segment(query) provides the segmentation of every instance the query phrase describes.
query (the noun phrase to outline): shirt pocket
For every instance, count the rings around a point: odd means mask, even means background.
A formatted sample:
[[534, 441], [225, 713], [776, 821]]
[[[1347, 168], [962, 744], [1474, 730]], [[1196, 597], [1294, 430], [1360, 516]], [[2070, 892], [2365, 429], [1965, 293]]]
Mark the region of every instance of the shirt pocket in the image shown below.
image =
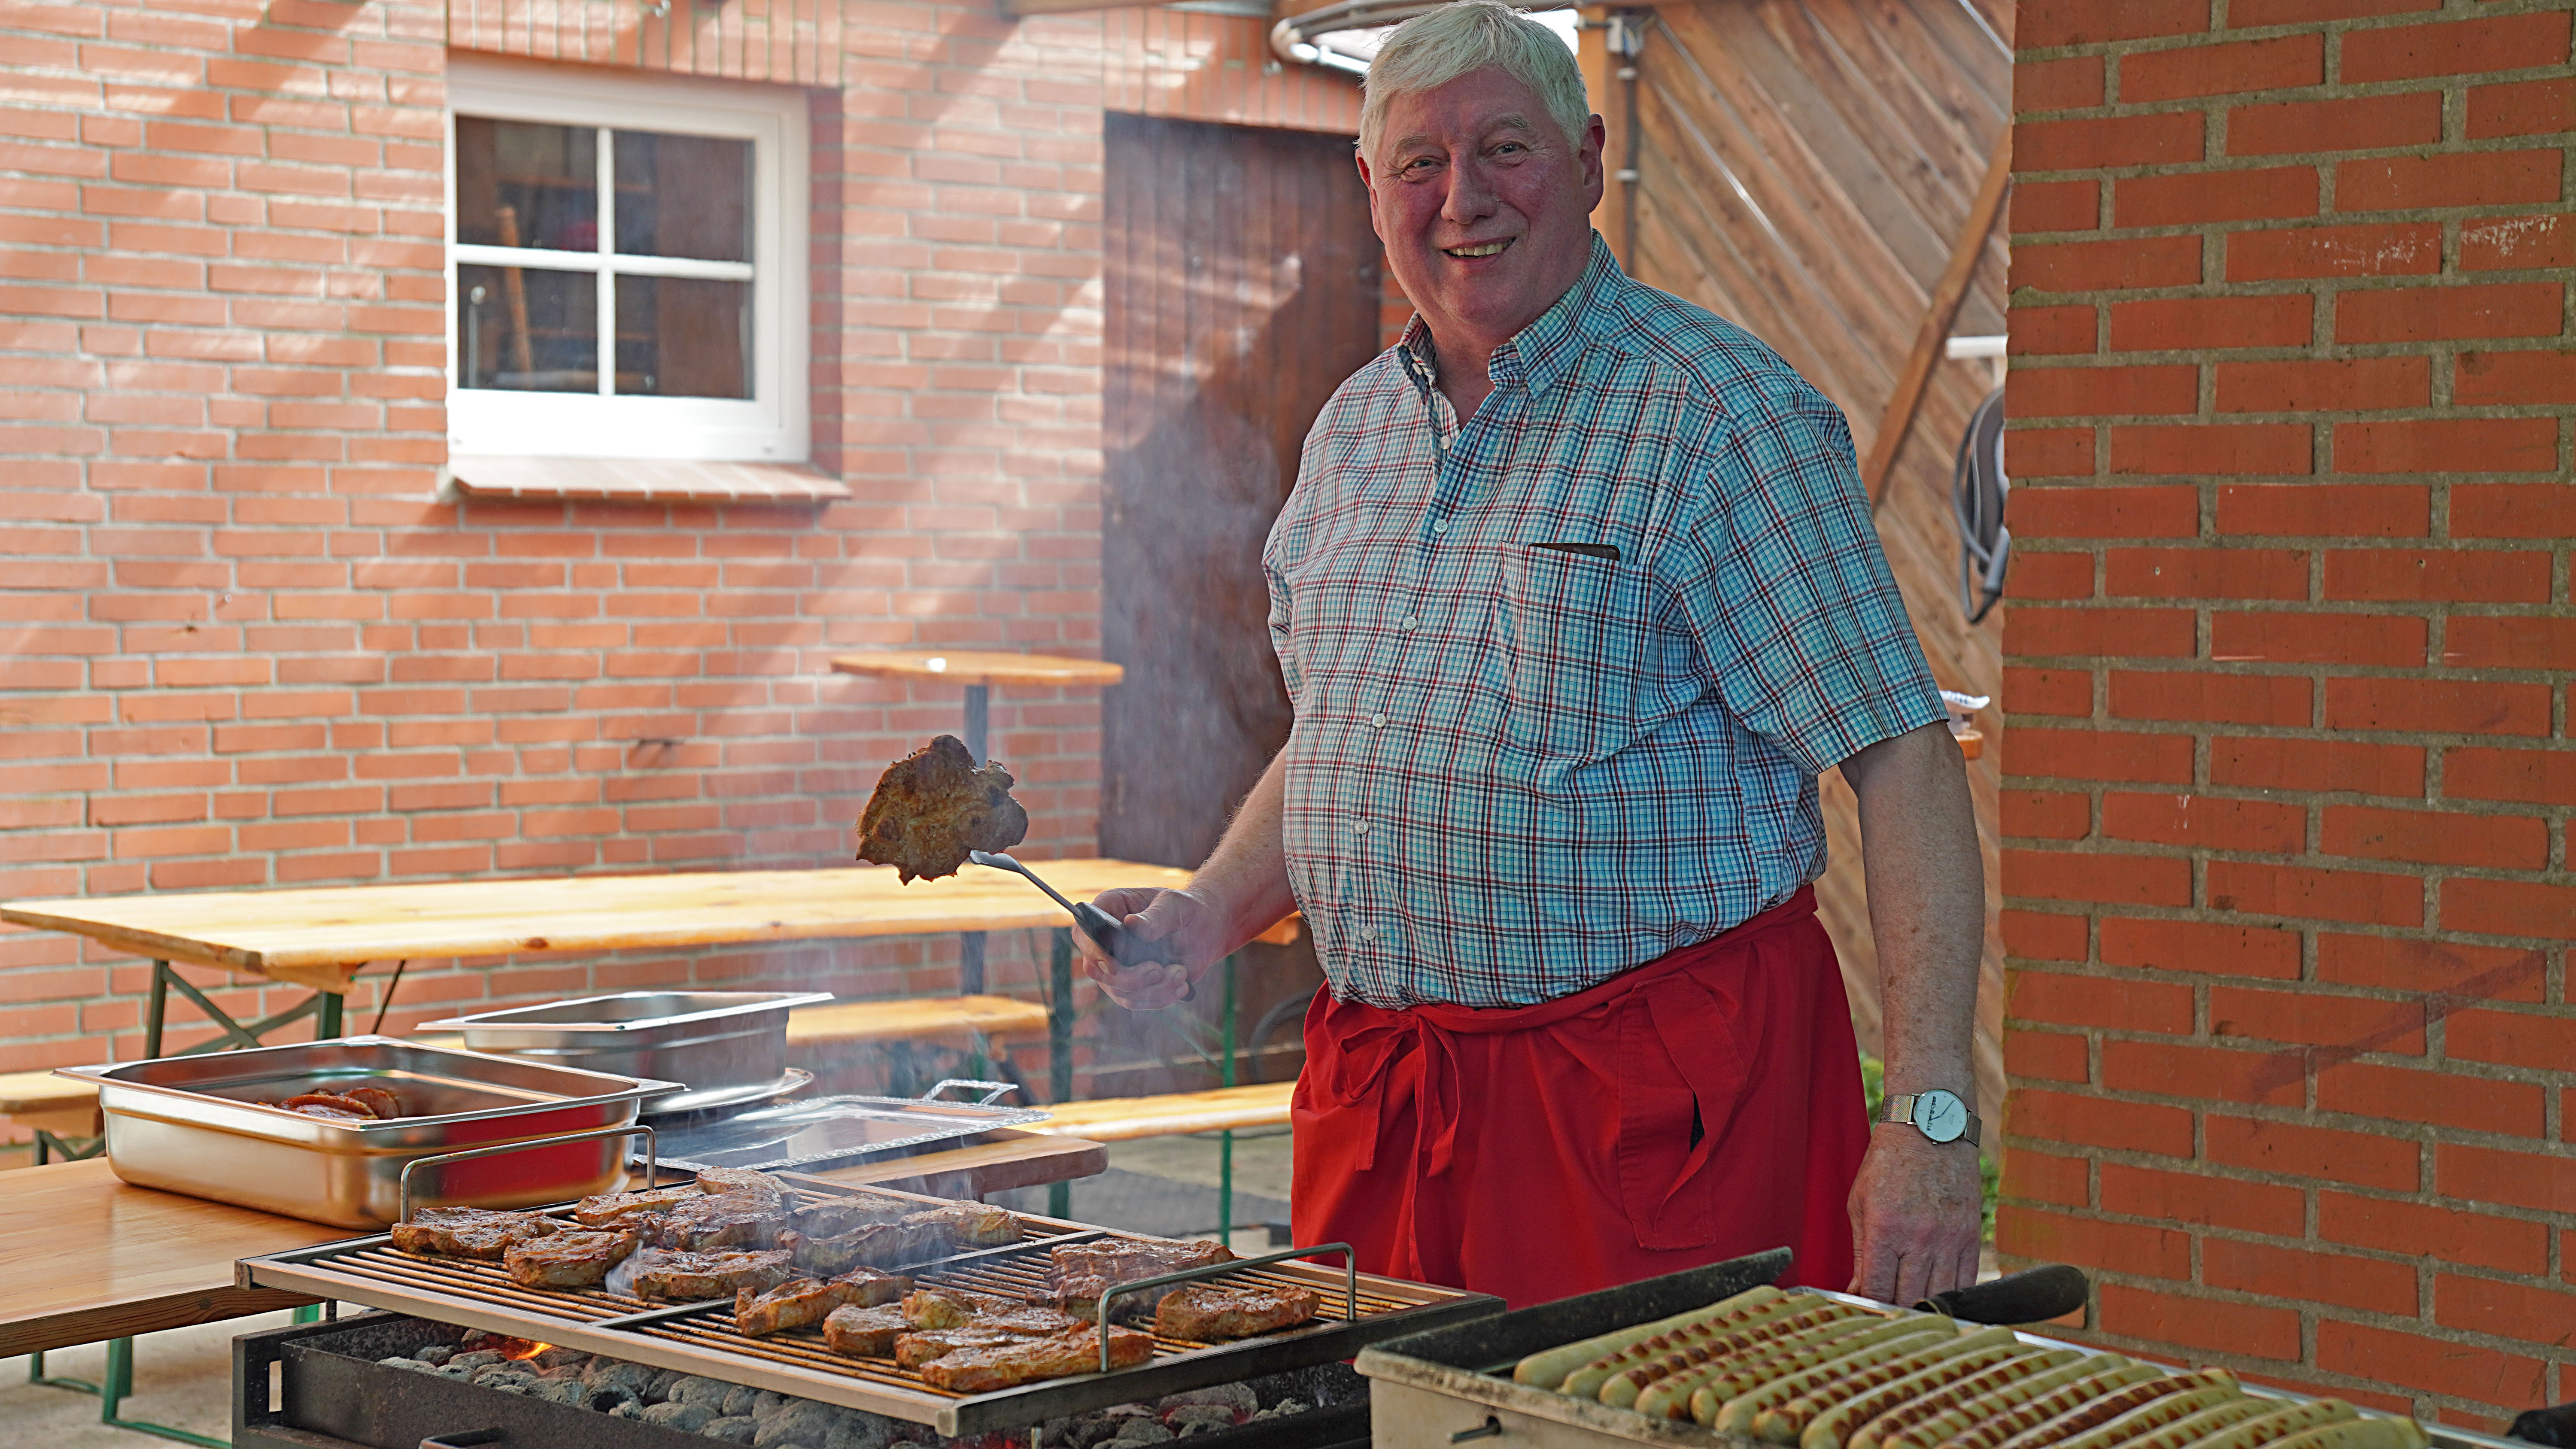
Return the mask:
[[1635, 564], [1515, 543], [1506, 547], [1501, 588], [1503, 684], [1507, 697], [1505, 734], [1511, 743], [1539, 755], [1580, 760], [1604, 758], [1631, 743], [1636, 733], [1635, 705], [1644, 656], [1643, 577]]

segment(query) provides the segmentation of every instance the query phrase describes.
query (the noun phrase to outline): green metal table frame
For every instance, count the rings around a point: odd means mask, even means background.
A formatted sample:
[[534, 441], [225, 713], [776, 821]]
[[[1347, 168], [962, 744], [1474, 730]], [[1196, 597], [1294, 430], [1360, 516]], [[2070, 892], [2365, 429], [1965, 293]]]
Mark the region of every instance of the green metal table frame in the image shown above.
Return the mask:
[[[319, 990], [297, 1005], [248, 1024], [240, 1023], [177, 973], [167, 959], [155, 959], [146, 1012], [145, 1058], [162, 1057], [167, 1000], [173, 987], [220, 1029], [221, 1035], [177, 1053], [184, 1055], [264, 1045], [267, 1034], [308, 1017], [314, 1018], [316, 1041], [343, 1035], [344, 996]], [[95, 1395], [101, 1399], [101, 1424], [210, 1449], [229, 1449], [230, 1440], [119, 1415], [120, 1402], [133, 1393], [135, 1339], [129, 1336], [108, 1340], [102, 1383], [47, 1374], [43, 1351], [30, 1355], [29, 1383]], [[41, 1129], [36, 1133], [35, 1163], [42, 1166], [56, 1156], [66, 1161], [93, 1158], [104, 1150], [105, 1139], [66, 1139]], [[321, 1305], [308, 1305], [294, 1310], [296, 1322], [313, 1322], [321, 1316]]]

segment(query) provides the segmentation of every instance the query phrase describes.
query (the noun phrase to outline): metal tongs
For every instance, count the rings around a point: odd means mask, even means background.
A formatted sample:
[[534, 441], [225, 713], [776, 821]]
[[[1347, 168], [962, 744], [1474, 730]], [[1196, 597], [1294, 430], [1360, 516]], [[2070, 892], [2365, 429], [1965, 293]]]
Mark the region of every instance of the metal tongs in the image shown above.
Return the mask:
[[1178, 957], [1169, 954], [1169, 942], [1143, 939], [1090, 902], [1073, 903], [1011, 856], [977, 850], [968, 852], [974, 864], [1014, 872], [1030, 881], [1072, 915], [1078, 927], [1121, 965], [1182, 964]]

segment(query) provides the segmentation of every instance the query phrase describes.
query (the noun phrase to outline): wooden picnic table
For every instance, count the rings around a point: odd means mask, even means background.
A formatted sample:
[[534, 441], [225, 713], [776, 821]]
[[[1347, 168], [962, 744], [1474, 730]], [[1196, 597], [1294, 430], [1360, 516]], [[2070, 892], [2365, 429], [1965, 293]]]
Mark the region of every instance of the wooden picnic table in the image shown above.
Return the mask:
[[[368, 963], [436, 958], [1068, 927], [1071, 918], [1027, 881], [1007, 872], [967, 864], [956, 876], [901, 884], [890, 866], [499, 879], [411, 884], [21, 900], [0, 904], [0, 921], [76, 934], [154, 960], [156, 970], [147, 1012], [147, 1056], [158, 1056], [165, 993], [177, 988], [242, 1046], [305, 1014], [319, 1015], [318, 1037], [339, 1036], [340, 999]], [[258, 1023], [233, 1023], [167, 965], [176, 960], [312, 987], [317, 998]], [[1116, 887], [1177, 887], [1190, 873], [1140, 862], [1085, 858], [1031, 862], [1059, 890], [1076, 900]], [[1294, 938], [1294, 917], [1263, 939]]]
[[[103, 1158], [13, 1170], [0, 1179], [0, 1261], [43, 1268], [17, 1274], [0, 1300], [0, 1358], [301, 1306], [310, 1300], [291, 1293], [248, 1287], [236, 1278], [236, 1260], [347, 1238], [348, 1230], [122, 1183]], [[811, 1175], [833, 1182], [969, 1197], [1095, 1175], [1107, 1167], [1106, 1150], [1095, 1141], [999, 1129], [963, 1147]]]

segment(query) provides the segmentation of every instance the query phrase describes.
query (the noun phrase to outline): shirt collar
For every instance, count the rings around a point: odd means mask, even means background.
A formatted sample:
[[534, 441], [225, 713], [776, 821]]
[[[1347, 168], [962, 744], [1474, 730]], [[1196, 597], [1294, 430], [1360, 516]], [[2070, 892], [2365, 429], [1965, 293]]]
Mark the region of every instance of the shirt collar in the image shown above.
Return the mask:
[[[1622, 272], [1599, 232], [1592, 234], [1589, 260], [1581, 279], [1539, 317], [1495, 350], [1489, 365], [1489, 378], [1497, 387], [1520, 381], [1532, 395], [1543, 394], [1555, 380], [1570, 370], [1587, 345], [1598, 305], [1606, 300]], [[1427, 323], [1417, 311], [1405, 329], [1398, 344], [1421, 362], [1426, 376], [1436, 378], [1438, 363]]]

